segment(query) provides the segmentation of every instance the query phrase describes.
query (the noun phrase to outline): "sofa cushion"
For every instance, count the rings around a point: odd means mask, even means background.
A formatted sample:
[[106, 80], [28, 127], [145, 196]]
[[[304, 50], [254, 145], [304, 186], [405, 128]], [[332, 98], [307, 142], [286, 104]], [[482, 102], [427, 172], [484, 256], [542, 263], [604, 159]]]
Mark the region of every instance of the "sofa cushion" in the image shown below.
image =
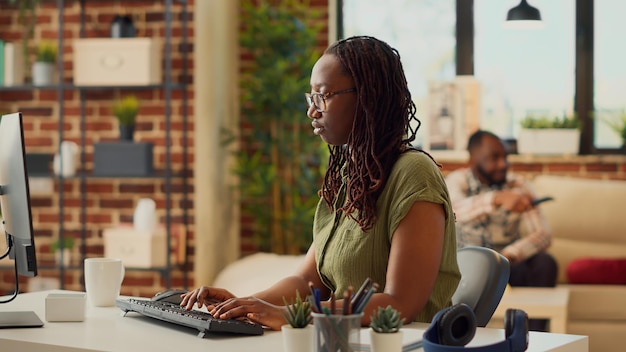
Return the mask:
[[610, 243], [594, 242], [592, 237], [588, 240], [577, 240], [562, 238], [554, 238], [548, 251], [553, 255], [557, 262], [558, 266], [558, 273], [557, 282], [561, 284], [568, 283], [566, 271], [570, 262], [582, 258], [588, 257], [614, 259], [615, 258], [626, 258], [626, 244], [616, 243]]
[[568, 282], [574, 284], [603, 284], [626, 285], [626, 259], [583, 258], [579, 258], [570, 262], [567, 267], [567, 274]]
[[550, 227], [553, 239], [549, 252], [553, 254], [559, 266], [558, 283], [567, 283], [566, 269], [569, 263], [573, 260], [585, 257], [604, 258], [610, 259], [617, 258], [626, 258], [626, 228], [623, 222], [623, 210], [626, 203], [626, 182], [614, 180], [601, 180], [549, 175], [539, 175], [533, 179], [532, 185], [537, 196], [553, 196], [555, 201], [544, 203], [540, 206]]
[[623, 220], [626, 201], [626, 181], [589, 179], [547, 175], [539, 175], [533, 180], [532, 184], [537, 196], [554, 196], [554, 201], [544, 203], [540, 206], [548, 221], [554, 237], [585, 241], [591, 241], [603, 243], [618, 243], [626, 245], [626, 232]]

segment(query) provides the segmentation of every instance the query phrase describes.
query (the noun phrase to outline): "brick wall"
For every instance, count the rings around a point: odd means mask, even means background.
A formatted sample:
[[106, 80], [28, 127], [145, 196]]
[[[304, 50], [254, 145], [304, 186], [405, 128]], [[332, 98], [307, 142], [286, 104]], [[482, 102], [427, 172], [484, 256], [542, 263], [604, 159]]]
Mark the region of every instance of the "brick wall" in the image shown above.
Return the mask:
[[[161, 223], [165, 223], [166, 181], [162, 178], [87, 178], [84, 187], [86, 206], [84, 223], [81, 217], [82, 188], [80, 178], [67, 178], [61, 183], [56, 177], [34, 180], [40, 186], [52, 188], [48, 191], [36, 191], [31, 183], [33, 224], [35, 229], [38, 261], [41, 278], [60, 278], [60, 272], [54, 265], [54, 257], [50, 250], [50, 243], [59, 235], [59, 190], [63, 187], [63, 235], [75, 237], [78, 241], [72, 253], [72, 268], [65, 270], [63, 280], [65, 289], [82, 290], [80, 246], [83, 222], [85, 226], [87, 256], [101, 256], [103, 252], [102, 232], [105, 228], [132, 221], [134, 206], [139, 198], [148, 197], [156, 200]], [[85, 91], [86, 115], [84, 131], [81, 130], [80, 106], [80, 91], [73, 89], [66, 89], [63, 98], [63, 139], [81, 144], [81, 138], [85, 136], [86, 172], [93, 170], [93, 143], [118, 139], [117, 122], [111, 112], [111, 105], [114, 100], [128, 94], [136, 95], [141, 101], [134, 140], [154, 143], [154, 168], [162, 172], [166, 166], [165, 144], [164, 93], [161, 89], [101, 89]], [[186, 229], [192, 261], [193, 257], [193, 239], [192, 168], [186, 169], [183, 163], [183, 145], [187, 142], [189, 163], [193, 163], [193, 74], [183, 78], [183, 50], [188, 50], [188, 66], [193, 68], [191, 44], [186, 47], [182, 45], [182, 4], [174, 1], [172, 28], [172, 78], [174, 82], [187, 82], [189, 118], [185, 121], [183, 114], [182, 90], [174, 90], [172, 99], [171, 132], [171, 161], [173, 173], [171, 199], [171, 219], [173, 224], [189, 223]], [[0, 90], [0, 112], [22, 111], [24, 115], [27, 153], [55, 153], [59, 142], [59, 109], [57, 91], [49, 89]], [[164, 1], [156, 0], [112, 1], [86, 1], [85, 22], [85, 38], [109, 37], [111, 21], [116, 14], [132, 14], [138, 37], [165, 37]], [[64, 38], [63, 81], [70, 84], [73, 78], [73, 58], [72, 41], [80, 36], [80, 1], [66, 0], [63, 12], [64, 24], [62, 32]], [[56, 42], [59, 34], [58, 10], [55, 1], [43, 0], [36, 13], [36, 24], [33, 39], [28, 42], [31, 52], [38, 40], [47, 39]], [[150, 296], [163, 288], [164, 282], [159, 272], [131, 270], [126, 272], [123, 294]], [[5, 0], [0, 0], [0, 39], [20, 43], [22, 32], [17, 10]], [[0, 293], [13, 289], [13, 272], [7, 269], [0, 271]], [[189, 42], [193, 43], [193, 1], [188, 1], [189, 18], [188, 29]], [[172, 271], [172, 285], [178, 287], [184, 286], [182, 269]], [[182, 139], [185, 122], [189, 132], [187, 140]], [[21, 280], [22, 290], [26, 290], [26, 280]], [[187, 178], [178, 177], [187, 171]], [[183, 195], [187, 186], [188, 196]], [[185, 219], [185, 207], [189, 218]]]
[[[575, 156], [550, 156], [534, 157], [526, 155], [510, 155], [508, 159], [510, 163], [510, 169], [530, 179], [540, 174], [545, 174], [596, 179], [617, 180], [626, 180], [626, 155], [597, 155]], [[441, 171], [445, 174], [456, 169], [467, 166], [466, 161], [437, 159], [443, 167]]]

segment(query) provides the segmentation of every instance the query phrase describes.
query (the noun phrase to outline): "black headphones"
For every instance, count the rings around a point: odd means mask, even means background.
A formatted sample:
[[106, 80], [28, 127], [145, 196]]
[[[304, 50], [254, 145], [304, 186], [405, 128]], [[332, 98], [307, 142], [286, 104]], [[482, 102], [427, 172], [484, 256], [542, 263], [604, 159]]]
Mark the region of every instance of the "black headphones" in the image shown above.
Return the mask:
[[476, 331], [476, 318], [474, 312], [468, 305], [461, 303], [443, 309], [436, 313], [429, 327], [423, 335], [423, 347], [425, 352], [447, 352], [465, 350], [479, 352], [522, 352], [527, 350], [528, 346], [528, 316], [523, 310], [515, 309], [507, 309], [504, 320], [506, 340], [491, 345], [472, 347], [463, 347], [473, 339]]

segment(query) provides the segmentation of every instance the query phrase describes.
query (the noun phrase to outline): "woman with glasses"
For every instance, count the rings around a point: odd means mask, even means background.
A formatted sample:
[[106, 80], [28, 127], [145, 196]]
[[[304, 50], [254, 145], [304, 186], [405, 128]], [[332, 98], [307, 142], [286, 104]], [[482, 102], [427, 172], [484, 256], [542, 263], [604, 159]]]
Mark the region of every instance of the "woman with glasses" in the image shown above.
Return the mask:
[[450, 305], [460, 277], [457, 265], [454, 216], [444, 179], [437, 164], [428, 154], [414, 149], [411, 145], [417, 131], [410, 126], [412, 121], [419, 125], [398, 52], [383, 41], [370, 37], [350, 37], [329, 47], [313, 67], [310, 82], [312, 92], [304, 94], [313, 131], [329, 145], [330, 153], [329, 165], [319, 194], [321, 198], [316, 210], [313, 229], [313, 242], [301, 266], [293, 275], [252, 296], [239, 298], [224, 289], [203, 286], [183, 295], [182, 305], [189, 308], [206, 305], [214, 316], [226, 319], [245, 316], [255, 322], [277, 329], [286, 322], [283, 316], [285, 310], [283, 296], [290, 303], [298, 291], [303, 295], [312, 289], [319, 292], [322, 309], [332, 306], [347, 311], [360, 308], [352, 305], [352, 295], [368, 277], [379, 286], [363, 309], [362, 325], [368, 325], [373, 309], [390, 305], [399, 310], [406, 321], [429, 322], [437, 311]]

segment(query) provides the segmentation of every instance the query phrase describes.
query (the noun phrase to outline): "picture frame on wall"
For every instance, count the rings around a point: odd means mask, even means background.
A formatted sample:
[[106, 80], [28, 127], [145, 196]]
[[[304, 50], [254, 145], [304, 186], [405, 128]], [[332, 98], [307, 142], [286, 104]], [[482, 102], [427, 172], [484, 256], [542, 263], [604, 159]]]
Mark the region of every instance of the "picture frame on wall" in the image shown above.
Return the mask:
[[461, 157], [466, 155], [466, 147], [469, 136], [479, 128], [480, 114], [480, 104], [481, 88], [479, 82], [472, 76], [458, 76], [452, 81], [428, 81], [427, 117], [425, 123], [426, 134], [424, 144], [424, 149], [435, 154], [454, 155]]

